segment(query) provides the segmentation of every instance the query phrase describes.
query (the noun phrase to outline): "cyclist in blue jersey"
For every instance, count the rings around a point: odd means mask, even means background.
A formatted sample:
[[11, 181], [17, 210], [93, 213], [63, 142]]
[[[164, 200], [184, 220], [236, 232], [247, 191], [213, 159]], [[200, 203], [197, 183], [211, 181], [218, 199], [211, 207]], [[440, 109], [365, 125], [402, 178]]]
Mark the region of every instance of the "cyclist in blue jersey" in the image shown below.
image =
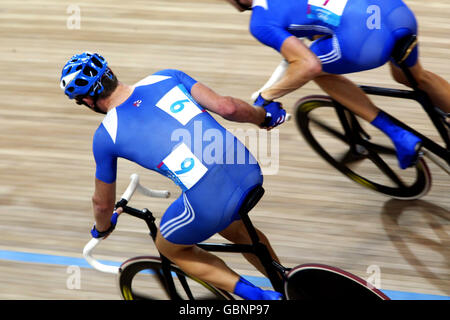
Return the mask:
[[[404, 169], [415, 163], [421, 142], [417, 136], [397, 126], [382, 112], [376, 107], [362, 90], [342, 75], [377, 68], [390, 61], [394, 46], [398, 40], [408, 35], [417, 34], [417, 24], [413, 12], [400, 0], [227, 0], [240, 11], [252, 10], [249, 30], [257, 40], [282, 54], [286, 67], [280, 78], [264, 87], [259, 92], [254, 105], [260, 105], [270, 102], [301, 87], [312, 79], [328, 94], [389, 136], [396, 148], [400, 167]], [[407, 64], [422, 90], [428, 94], [435, 106], [441, 108], [445, 113], [450, 113], [450, 85], [446, 80], [435, 74], [424, 69], [418, 60], [418, 51], [417, 46], [407, 60]], [[395, 80], [405, 85], [410, 86], [401, 69], [391, 60], [390, 65], [392, 74]], [[300, 38], [308, 38], [313, 41], [308, 48]]]
[[[260, 167], [245, 146], [215, 120], [206, 109], [232, 121], [253, 123], [268, 128], [275, 126], [278, 119], [271, 115], [280, 113], [281, 108], [274, 104], [265, 108], [256, 108], [239, 99], [221, 96], [181, 71], [167, 70], [156, 72], [132, 86], [119, 82], [103, 57], [97, 54], [83, 53], [72, 57], [63, 68], [60, 83], [61, 87], [69, 98], [95, 111], [106, 115], [93, 136], [93, 151], [96, 163], [95, 191], [92, 199], [95, 223], [91, 233], [94, 238], [105, 237], [115, 228], [121, 208], [114, 212], [117, 163], [118, 158], [124, 158], [171, 178], [182, 190], [181, 196], [171, 204], [162, 217], [156, 240], [157, 249], [187, 273], [246, 299], [281, 299], [281, 294], [275, 291], [263, 290], [253, 285], [233, 271], [218, 257], [194, 245], [218, 233], [234, 243], [252, 243], [238, 214], [241, 203], [249, 191], [263, 182]], [[209, 141], [203, 141], [202, 137], [195, 137], [199, 125], [205, 133], [212, 132], [222, 148], [216, 148], [212, 161], [202, 152]], [[261, 231], [257, 231], [262, 242], [266, 244], [273, 257], [277, 258], [267, 238]], [[245, 256], [259, 270], [264, 273], [262, 265], [249, 254]], [[243, 150], [246, 161], [235, 161], [239, 153], [234, 150]], [[180, 135], [187, 139], [180, 140]], [[195, 147], [200, 142], [200, 148]]]

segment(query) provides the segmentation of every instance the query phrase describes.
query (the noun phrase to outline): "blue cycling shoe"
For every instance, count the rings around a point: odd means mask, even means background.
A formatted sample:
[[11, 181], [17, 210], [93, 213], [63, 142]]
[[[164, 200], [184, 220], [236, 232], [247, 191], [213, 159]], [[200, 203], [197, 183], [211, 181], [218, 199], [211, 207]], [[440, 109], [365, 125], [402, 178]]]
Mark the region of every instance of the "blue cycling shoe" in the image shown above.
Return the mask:
[[417, 160], [419, 151], [422, 145], [422, 140], [414, 134], [404, 129], [393, 123], [389, 116], [382, 111], [380, 111], [376, 118], [370, 123], [385, 133], [393, 142], [397, 152], [397, 156], [399, 163], [400, 169], [405, 169], [415, 164]]
[[419, 151], [422, 145], [422, 140], [411, 132], [404, 130], [399, 131], [393, 141], [397, 151], [397, 155], [399, 163], [400, 169], [405, 169], [409, 167], [414, 165], [417, 161]]
[[264, 290], [254, 285], [247, 280], [242, 277], [240, 277], [236, 285], [233, 293], [237, 294], [237, 295], [246, 300], [283, 300], [283, 295], [275, 291], [269, 290]]
[[268, 290], [264, 290], [261, 295], [261, 300], [281, 300], [283, 299], [283, 295], [281, 293], [274, 291]]

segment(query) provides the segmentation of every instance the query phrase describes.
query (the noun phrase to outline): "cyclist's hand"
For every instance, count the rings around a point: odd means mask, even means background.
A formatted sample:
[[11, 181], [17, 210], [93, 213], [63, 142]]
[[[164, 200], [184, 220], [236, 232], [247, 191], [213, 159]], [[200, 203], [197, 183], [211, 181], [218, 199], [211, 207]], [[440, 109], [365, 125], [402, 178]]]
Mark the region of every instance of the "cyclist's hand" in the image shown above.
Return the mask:
[[122, 208], [118, 208], [113, 214], [110, 221], [111, 225], [110, 226], [107, 230], [103, 231], [101, 231], [97, 230], [95, 224], [94, 225], [91, 231], [91, 233], [92, 237], [97, 238], [105, 238], [114, 230], [117, 223], [118, 217], [122, 212]]
[[286, 111], [282, 107], [281, 103], [272, 101], [265, 100], [260, 94], [254, 103], [255, 106], [259, 106], [264, 108], [266, 112], [266, 117], [264, 121], [260, 126], [262, 128], [266, 128], [270, 130], [271, 129], [285, 122], [286, 118]]

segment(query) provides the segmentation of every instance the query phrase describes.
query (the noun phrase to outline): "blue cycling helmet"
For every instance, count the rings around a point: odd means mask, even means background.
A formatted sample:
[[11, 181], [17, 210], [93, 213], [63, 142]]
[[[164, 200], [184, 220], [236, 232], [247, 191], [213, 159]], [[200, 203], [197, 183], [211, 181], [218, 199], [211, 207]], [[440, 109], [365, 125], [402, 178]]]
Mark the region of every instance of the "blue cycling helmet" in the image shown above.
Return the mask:
[[79, 96], [83, 97], [89, 95], [93, 97], [101, 93], [104, 89], [101, 80], [104, 75], [112, 79], [112, 74], [109, 68], [108, 68], [106, 60], [98, 54], [86, 52], [84, 53], [75, 55], [67, 62], [62, 71], [60, 82], [60, 87], [69, 98], [73, 99]]

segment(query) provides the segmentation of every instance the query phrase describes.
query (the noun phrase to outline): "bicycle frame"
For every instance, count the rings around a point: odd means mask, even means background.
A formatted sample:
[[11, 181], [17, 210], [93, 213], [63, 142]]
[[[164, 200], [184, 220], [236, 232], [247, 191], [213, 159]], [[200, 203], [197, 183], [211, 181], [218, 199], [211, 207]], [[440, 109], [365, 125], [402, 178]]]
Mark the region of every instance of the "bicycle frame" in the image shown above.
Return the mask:
[[[418, 88], [415, 80], [407, 67], [402, 64], [402, 69], [410, 82], [413, 83], [413, 90], [405, 90], [385, 88], [370, 86], [359, 86], [366, 94], [380, 96], [404, 99], [413, 100], [420, 104], [432, 122], [445, 144], [445, 148], [409, 126], [392, 116], [388, 114], [392, 121], [399, 126], [413, 133], [422, 139], [422, 146], [445, 161], [450, 167], [450, 136], [438, 113], [433, 106], [431, 101], [427, 94]], [[337, 114], [343, 126], [347, 138], [351, 145], [352, 151], [361, 140], [359, 135], [355, 135], [355, 131], [351, 128], [356, 128], [358, 134], [366, 135], [353, 114], [351, 116], [351, 122], [350, 124], [343, 110], [349, 110], [337, 101], [333, 100], [336, 107]], [[385, 151], [390, 151], [386, 149]]]
[[396, 124], [413, 133], [422, 139], [423, 143], [423, 147], [432, 152], [444, 160], [450, 165], [450, 138], [444, 125], [439, 118], [440, 116], [434, 109], [428, 96], [422, 91], [415, 89], [414, 91], [383, 88], [367, 86], [360, 86], [363, 91], [370, 95], [384, 96], [412, 100], [416, 101], [420, 104], [427, 114], [439, 133], [445, 144], [446, 148], [443, 147], [397, 119], [391, 116], [391, 118]]
[[[212, 252], [243, 253], [251, 253], [255, 254], [265, 269], [269, 279], [274, 289], [279, 292], [284, 292], [284, 281], [286, 272], [290, 270], [281, 265], [272, 258], [268, 249], [264, 244], [259, 241], [259, 238], [247, 214], [241, 216], [241, 217], [251, 237], [252, 244], [199, 243], [197, 246], [207, 251]], [[123, 198], [116, 205], [116, 207], [122, 207], [124, 212], [145, 221], [149, 229], [151, 238], [155, 241], [158, 229], [155, 223], [155, 219], [152, 213], [147, 209], [140, 210], [126, 205]], [[171, 298], [176, 298], [177, 296], [173, 279], [168, 267], [171, 263], [169, 259], [160, 254], [163, 264], [163, 270], [166, 280], [167, 288]]]
[[[286, 300], [291, 293], [295, 297], [305, 297], [305, 288], [309, 294], [315, 295], [317, 291], [317, 286], [306, 287], [298, 292], [298, 283], [294, 280], [296, 291], [292, 289], [292, 280], [297, 279], [306, 272], [311, 276], [310, 270], [313, 270], [315, 276], [321, 279], [322, 286], [318, 292], [328, 292], [331, 288], [337, 297], [341, 297], [340, 290], [344, 287], [348, 295], [355, 294], [356, 298], [362, 295], [366, 297], [388, 299], [381, 291], [368, 285], [367, 282], [339, 268], [316, 264], [301, 265], [294, 268], [286, 268], [272, 258], [268, 249], [259, 239], [257, 232], [247, 215], [260, 199], [264, 193], [262, 186], [257, 186], [248, 193], [240, 208], [239, 214], [251, 238], [251, 244], [202, 243], [197, 244], [200, 248], [212, 252], [249, 253], [256, 255], [263, 266], [274, 290], [286, 294]], [[167, 191], [151, 190], [139, 184], [139, 178], [138, 174], [132, 174], [130, 183], [120, 199], [116, 204], [116, 207], [122, 207], [124, 212], [141, 219], [145, 221], [149, 229], [151, 238], [155, 241], [158, 231], [153, 214], [147, 209], [140, 210], [126, 205], [136, 190], [149, 197], [168, 198], [171, 194]], [[157, 267], [162, 273], [158, 273], [159, 278], [171, 300], [179, 300], [183, 298], [177, 292], [172, 271], [173, 265], [169, 259], [160, 254], [160, 262], [161, 268]], [[94, 269], [107, 273], [120, 274], [120, 268], [102, 263], [92, 256], [93, 251], [104, 238], [92, 238], [85, 246], [83, 250], [83, 256]], [[178, 279], [189, 299], [194, 299], [186, 276], [177, 273]], [[218, 289], [224, 298], [234, 299], [228, 292]], [[324, 277], [328, 280], [322, 284]]]

